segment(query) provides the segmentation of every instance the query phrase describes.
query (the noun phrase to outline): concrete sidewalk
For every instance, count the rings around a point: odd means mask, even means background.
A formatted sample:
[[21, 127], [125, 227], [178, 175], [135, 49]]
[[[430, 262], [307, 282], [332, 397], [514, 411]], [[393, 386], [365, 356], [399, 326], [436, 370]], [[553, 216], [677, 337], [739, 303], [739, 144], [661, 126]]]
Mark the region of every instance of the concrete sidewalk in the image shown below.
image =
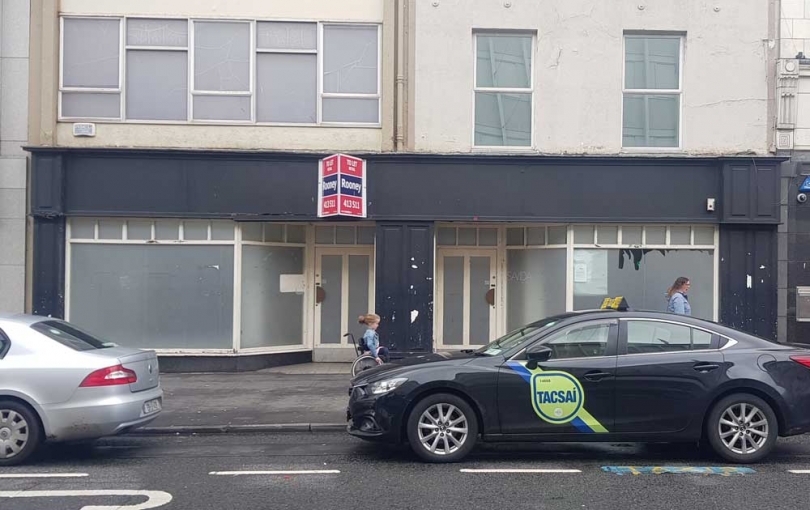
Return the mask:
[[164, 410], [158, 418], [147, 427], [135, 431], [141, 434], [176, 434], [237, 432], [345, 430], [351, 364], [317, 364], [316, 363], [275, 368], [254, 372], [198, 374], [161, 374], [161, 383], [164, 390]]

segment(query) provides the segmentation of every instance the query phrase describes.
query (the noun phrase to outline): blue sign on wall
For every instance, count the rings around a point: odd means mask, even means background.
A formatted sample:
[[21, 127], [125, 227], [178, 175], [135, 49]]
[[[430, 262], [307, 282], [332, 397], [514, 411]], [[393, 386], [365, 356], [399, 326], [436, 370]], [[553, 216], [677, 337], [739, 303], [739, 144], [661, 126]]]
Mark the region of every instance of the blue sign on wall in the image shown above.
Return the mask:
[[361, 178], [347, 175], [340, 175], [340, 191], [341, 195], [347, 195], [360, 197], [363, 196], [363, 181]]
[[810, 176], [806, 176], [804, 180], [799, 189], [799, 191], [803, 193], [810, 192]]
[[322, 178], [322, 196], [329, 196], [334, 195], [338, 193], [338, 175], [337, 174], [330, 176]]

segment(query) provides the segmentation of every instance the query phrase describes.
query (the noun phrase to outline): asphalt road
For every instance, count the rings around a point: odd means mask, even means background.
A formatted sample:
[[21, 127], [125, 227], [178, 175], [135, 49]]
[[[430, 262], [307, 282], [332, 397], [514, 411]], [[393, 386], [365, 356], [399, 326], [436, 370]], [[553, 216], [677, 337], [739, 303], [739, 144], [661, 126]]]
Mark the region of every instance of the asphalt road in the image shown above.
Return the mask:
[[[728, 466], [702, 454], [692, 445], [586, 444], [504, 445], [481, 447], [462, 464], [428, 465], [419, 462], [409, 451], [377, 447], [338, 433], [289, 433], [253, 435], [218, 435], [183, 437], [123, 437], [101, 441], [91, 446], [50, 447], [36, 463], [20, 467], [0, 469], [0, 507], [4, 510], [76, 510], [92, 506], [94, 510], [161, 508], [199, 510], [274, 509], [439, 509], [443, 510], [534, 509], [788, 509], [807, 508], [810, 497], [810, 474], [793, 474], [789, 470], [810, 470], [810, 436], [780, 440], [776, 452], [766, 463], [750, 466], [752, 472], [716, 474], [675, 473], [659, 474], [644, 467], [720, 467]], [[461, 469], [532, 469], [550, 472], [519, 473], [465, 472]], [[602, 468], [632, 466], [638, 474], [617, 474]], [[266, 471], [306, 471], [300, 474], [271, 474]]]

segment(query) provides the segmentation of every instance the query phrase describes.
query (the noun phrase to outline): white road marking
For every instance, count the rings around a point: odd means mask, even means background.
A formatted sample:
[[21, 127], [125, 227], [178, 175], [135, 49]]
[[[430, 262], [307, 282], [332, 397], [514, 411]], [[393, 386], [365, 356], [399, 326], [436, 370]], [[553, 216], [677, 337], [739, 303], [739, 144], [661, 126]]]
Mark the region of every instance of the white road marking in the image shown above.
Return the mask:
[[533, 473], [540, 474], [563, 473], [581, 473], [581, 470], [575, 469], [460, 469], [460, 472], [465, 473]]
[[90, 476], [86, 473], [14, 473], [10, 474], [0, 474], [0, 479], [10, 479], [33, 478], [80, 478]]
[[787, 472], [794, 474], [810, 474], [810, 470], [790, 470]]
[[209, 473], [209, 475], [218, 476], [231, 476], [254, 475], [307, 475], [330, 474], [340, 474], [340, 470], [293, 470], [291, 471], [214, 471]]
[[85, 506], [80, 510], [146, 510], [160, 507], [165, 505], [172, 501], [172, 497], [169, 493], [161, 491], [133, 490], [68, 490], [62, 491], [56, 490], [54, 491], [0, 491], [0, 498], [33, 498], [42, 497], [47, 498], [70, 497], [128, 496], [140, 496], [148, 498], [146, 502], [134, 505], [101, 505]]

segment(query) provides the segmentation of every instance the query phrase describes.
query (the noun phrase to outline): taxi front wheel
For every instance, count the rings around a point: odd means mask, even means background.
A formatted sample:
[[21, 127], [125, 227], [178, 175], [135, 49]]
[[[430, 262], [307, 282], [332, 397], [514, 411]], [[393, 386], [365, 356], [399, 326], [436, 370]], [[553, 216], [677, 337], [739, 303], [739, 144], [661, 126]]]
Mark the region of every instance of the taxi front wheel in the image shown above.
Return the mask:
[[474, 448], [478, 434], [478, 425], [476, 416], [470, 405], [463, 399], [451, 394], [433, 394], [417, 402], [408, 419], [407, 426], [407, 435], [412, 449], [423, 460], [435, 463], [449, 463], [461, 460]]
[[778, 434], [778, 423], [772, 408], [761, 398], [748, 394], [733, 394], [722, 399], [713, 407], [706, 423], [706, 436], [714, 452], [727, 461], [738, 463], [754, 463], [766, 457], [774, 448]]

